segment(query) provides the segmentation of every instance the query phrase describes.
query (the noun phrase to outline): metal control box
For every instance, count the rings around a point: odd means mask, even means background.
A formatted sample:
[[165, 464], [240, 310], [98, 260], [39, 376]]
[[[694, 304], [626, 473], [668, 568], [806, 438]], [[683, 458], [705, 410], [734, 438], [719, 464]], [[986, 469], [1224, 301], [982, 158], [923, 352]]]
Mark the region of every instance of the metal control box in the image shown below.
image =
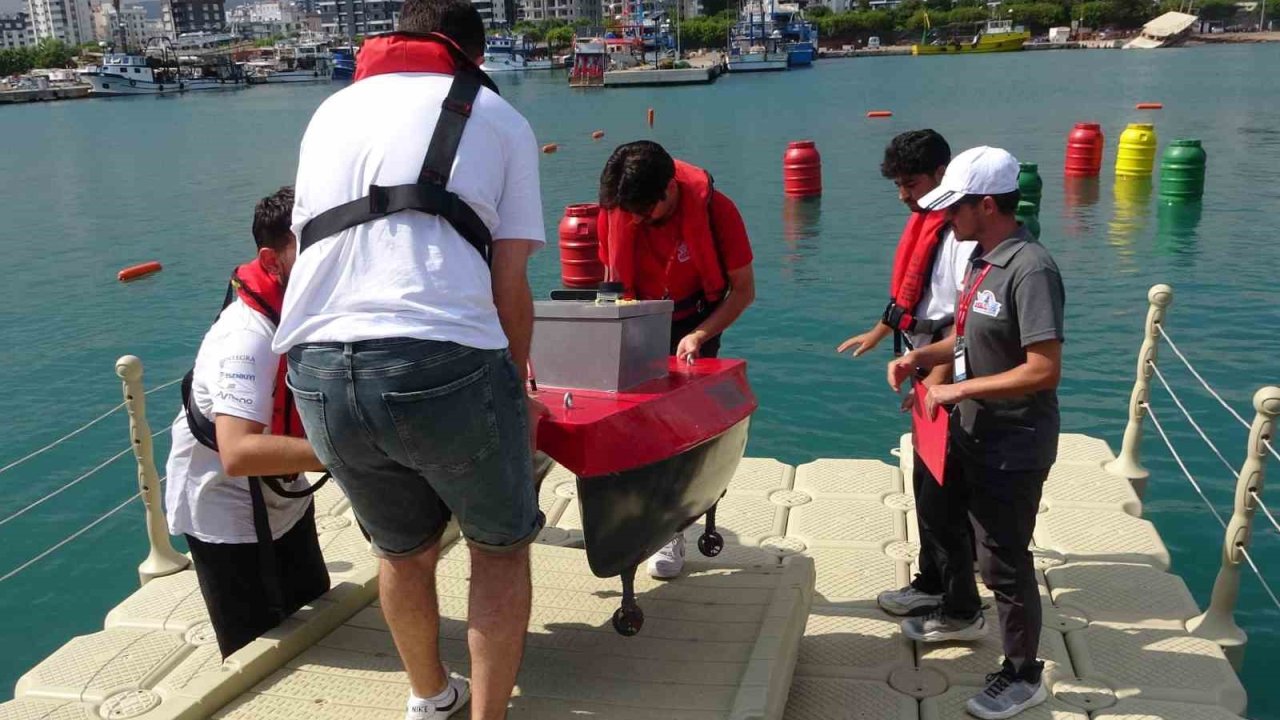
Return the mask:
[[673, 305], [671, 300], [607, 302], [553, 300], [534, 302], [535, 321], [531, 355], [538, 384], [554, 387], [619, 392], [667, 375]]

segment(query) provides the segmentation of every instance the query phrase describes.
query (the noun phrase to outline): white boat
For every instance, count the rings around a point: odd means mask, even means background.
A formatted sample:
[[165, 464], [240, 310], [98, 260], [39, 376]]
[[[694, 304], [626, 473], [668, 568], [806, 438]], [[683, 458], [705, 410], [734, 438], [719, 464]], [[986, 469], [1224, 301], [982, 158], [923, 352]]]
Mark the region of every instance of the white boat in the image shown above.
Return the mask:
[[328, 82], [332, 76], [332, 63], [327, 49], [317, 44], [296, 45], [285, 45], [263, 50], [261, 56], [243, 63], [251, 83], [265, 83], [270, 84]]
[[91, 86], [90, 95], [101, 96], [153, 95], [179, 93], [187, 90], [186, 85], [175, 63], [171, 66], [142, 55], [108, 53], [104, 57], [102, 65], [88, 67], [78, 73], [80, 80]]
[[749, 5], [740, 12], [739, 21], [730, 33], [726, 67], [729, 73], [776, 71], [788, 70], [789, 65], [789, 53], [783, 42], [782, 33], [774, 27], [771, 14], [766, 14], [761, 6]]
[[487, 39], [482, 69], [487, 73], [494, 73], [552, 69], [556, 66], [551, 59], [528, 59], [531, 49], [524, 41], [523, 36], [494, 36]]
[[242, 66], [232, 62], [224, 55], [212, 59], [201, 61], [185, 58], [183, 62], [194, 61], [184, 66], [184, 81], [187, 91], [235, 89], [247, 87], [248, 79]]
[[1173, 47], [1182, 44], [1187, 38], [1195, 24], [1199, 21], [1199, 17], [1189, 14], [1172, 11], [1160, 16], [1145, 24], [1140, 35], [1136, 37], [1124, 45], [1124, 49], [1151, 49]]

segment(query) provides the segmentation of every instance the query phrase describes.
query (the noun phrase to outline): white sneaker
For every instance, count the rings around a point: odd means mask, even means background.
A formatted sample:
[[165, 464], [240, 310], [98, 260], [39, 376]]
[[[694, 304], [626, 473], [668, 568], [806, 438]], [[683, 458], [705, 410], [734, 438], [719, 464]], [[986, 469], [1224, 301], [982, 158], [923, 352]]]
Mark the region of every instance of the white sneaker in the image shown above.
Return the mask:
[[470, 694], [468, 681], [464, 678], [456, 675], [450, 674], [448, 678], [448, 685], [443, 699], [436, 698], [428, 700], [417, 699], [412, 697], [407, 705], [405, 720], [445, 720], [462, 708], [469, 700]]
[[651, 577], [657, 579], [672, 579], [679, 576], [684, 566], [686, 553], [685, 540], [682, 535], [678, 534], [648, 560], [648, 572]]

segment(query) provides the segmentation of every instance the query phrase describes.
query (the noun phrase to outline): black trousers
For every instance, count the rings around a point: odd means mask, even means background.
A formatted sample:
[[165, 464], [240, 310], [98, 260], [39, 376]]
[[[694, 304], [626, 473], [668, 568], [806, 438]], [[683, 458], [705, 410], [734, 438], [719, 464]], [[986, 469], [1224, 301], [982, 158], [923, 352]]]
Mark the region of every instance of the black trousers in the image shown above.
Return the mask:
[[1042, 620], [1042, 611], [1030, 545], [1048, 469], [1008, 471], [986, 467], [954, 449], [948, 454], [945, 483], [941, 488], [934, 483], [930, 493], [917, 509], [937, 540], [932, 547], [935, 563], [943, 578], [943, 612], [950, 617], [970, 618], [982, 609], [972, 569], [973, 561], [972, 541], [962, 527], [971, 524], [982, 581], [995, 595], [1007, 667], [1020, 678], [1038, 682], [1042, 665], [1037, 659]]
[[[701, 313], [696, 313], [688, 317], [672, 321], [669, 355], [674, 355], [680, 341], [688, 334], [694, 331], [714, 310], [714, 306]], [[717, 358], [720, 349], [722, 335], [717, 335], [703, 343], [699, 351], [699, 357]]]
[[[271, 611], [257, 543], [207, 543], [187, 534], [186, 538], [193, 559], [199, 585], [224, 659], [278, 624], [283, 619]], [[330, 579], [317, 537], [314, 503], [293, 527], [273, 542], [277, 578], [280, 584], [285, 618], [330, 589]]]

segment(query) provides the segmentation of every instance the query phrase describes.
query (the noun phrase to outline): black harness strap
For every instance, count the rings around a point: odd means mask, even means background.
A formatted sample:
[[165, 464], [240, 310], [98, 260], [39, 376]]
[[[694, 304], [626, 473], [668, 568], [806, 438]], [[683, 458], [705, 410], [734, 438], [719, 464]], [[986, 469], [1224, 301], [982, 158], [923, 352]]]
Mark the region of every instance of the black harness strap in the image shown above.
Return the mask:
[[496, 90], [489, 78], [448, 44], [460, 66], [454, 77], [429, 144], [417, 182], [413, 184], [390, 186], [371, 185], [367, 196], [324, 211], [313, 218], [303, 227], [299, 243], [299, 252], [303, 252], [313, 244], [350, 228], [410, 209], [439, 217], [447, 221], [490, 265], [492, 240], [491, 232], [479, 216], [467, 203], [446, 188], [467, 122], [482, 85]]

